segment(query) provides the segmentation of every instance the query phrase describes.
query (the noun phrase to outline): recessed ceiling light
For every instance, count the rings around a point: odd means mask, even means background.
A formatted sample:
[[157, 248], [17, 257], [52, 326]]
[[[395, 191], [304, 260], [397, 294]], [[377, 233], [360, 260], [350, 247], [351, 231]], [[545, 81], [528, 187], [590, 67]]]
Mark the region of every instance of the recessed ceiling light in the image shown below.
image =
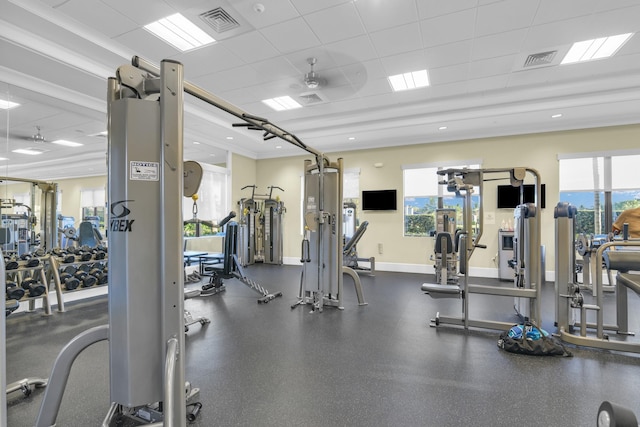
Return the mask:
[[556, 114], [554, 114], [550, 117], [553, 118], [558, 118], [562, 117], [562, 114], [560, 113]]
[[437, 129], [442, 130], [446, 130], [447, 128], [447, 126], [441, 126]]
[[574, 43], [560, 64], [566, 64], [586, 61], [605, 58], [612, 56], [629, 40], [633, 33], [624, 34], [588, 40]]
[[186, 51], [215, 42], [212, 37], [186, 18], [181, 13], [176, 13], [144, 26], [144, 29], [148, 31], [164, 41], [182, 51]]
[[235, 138], [232, 136], [227, 136], [226, 139], [228, 140], [232, 140]]
[[8, 160], [8, 158], [2, 157], [0, 157], [0, 161]]
[[423, 70], [405, 73], [392, 76], [389, 76], [388, 79], [394, 91], [399, 91], [419, 88], [429, 86], [429, 82], [427, 70]]
[[294, 109], [303, 107], [297, 102], [289, 96], [284, 96], [263, 100], [261, 101], [276, 111], [280, 111]]
[[193, 144], [196, 145], [200, 145], [201, 143], [197, 141], [193, 141]]
[[210, 154], [211, 157], [215, 157], [217, 155], [213, 153]]
[[55, 144], [72, 147], [76, 147], [84, 145], [84, 144], [66, 140], [56, 140], [51, 142], [54, 144]]
[[354, 140], [357, 138], [353, 137], [348, 137], [348, 140]]
[[280, 149], [283, 147], [280, 145], [276, 145], [275, 147], [276, 149]]
[[0, 99], [0, 109], [4, 109], [6, 110], [20, 106], [20, 104], [6, 100], [2, 99]]
[[45, 151], [41, 150], [32, 148], [26, 148], [24, 149], [18, 149], [12, 150], [12, 152], [21, 154], [34, 155], [38, 155], [43, 153]]

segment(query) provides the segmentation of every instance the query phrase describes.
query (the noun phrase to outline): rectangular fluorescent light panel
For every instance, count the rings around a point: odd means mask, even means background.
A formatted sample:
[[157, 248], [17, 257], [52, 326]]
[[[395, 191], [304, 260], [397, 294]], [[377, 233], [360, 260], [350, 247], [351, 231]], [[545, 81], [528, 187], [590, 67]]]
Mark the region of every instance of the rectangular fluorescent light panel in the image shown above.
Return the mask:
[[303, 107], [297, 102], [289, 96], [284, 96], [263, 100], [261, 101], [273, 109], [277, 111], [281, 111], [294, 109]]
[[0, 99], [0, 109], [4, 109], [7, 110], [19, 106], [20, 104], [6, 100], [2, 99]]
[[39, 150], [35, 149], [27, 148], [25, 149], [20, 149], [12, 150], [12, 152], [21, 154], [34, 155], [38, 155], [43, 153], [44, 151]]
[[63, 146], [76, 147], [81, 146], [84, 144], [66, 140], [56, 140], [51, 142], [54, 144], [63, 145]]
[[629, 40], [633, 33], [623, 34], [578, 42], [574, 43], [560, 64], [566, 64], [586, 61], [605, 58], [612, 56]]
[[427, 70], [423, 70], [405, 73], [392, 76], [389, 76], [388, 79], [394, 91], [399, 91], [419, 88], [429, 86], [429, 82]]
[[176, 13], [144, 26], [143, 28], [181, 51], [186, 51], [215, 42], [215, 40], [205, 32], [182, 15], [180, 13]]

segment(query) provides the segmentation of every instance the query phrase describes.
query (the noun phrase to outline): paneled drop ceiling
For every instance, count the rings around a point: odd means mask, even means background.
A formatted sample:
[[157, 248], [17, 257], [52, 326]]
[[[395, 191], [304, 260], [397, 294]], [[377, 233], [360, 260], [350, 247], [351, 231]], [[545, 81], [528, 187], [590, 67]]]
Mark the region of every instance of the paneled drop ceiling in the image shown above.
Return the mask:
[[[640, 31], [640, 3], [636, 0], [251, 0], [0, 0], [0, 95], [22, 105], [0, 113], [0, 161], [0, 175], [47, 179], [106, 174], [106, 138], [99, 133], [106, 130], [106, 79], [135, 54], [157, 63], [166, 58], [183, 62], [187, 80], [257, 116], [266, 117], [316, 149], [327, 152], [561, 130], [640, 123], [640, 35], [635, 34], [613, 57], [582, 63], [559, 65], [573, 42]], [[262, 134], [231, 126], [235, 118], [188, 96], [185, 111], [185, 158], [211, 163], [224, 162], [227, 150], [257, 159], [303, 154], [299, 149], [277, 139], [262, 141]], [[147, 32], [143, 26], [179, 11], [218, 41], [210, 45], [183, 53]], [[411, 91], [392, 92], [386, 76], [427, 68], [431, 86]], [[218, 8], [239, 25], [221, 33], [198, 16]], [[300, 109], [275, 112], [260, 101], [287, 94], [304, 105]], [[317, 89], [306, 88], [303, 79], [310, 70], [307, 58], [317, 58], [314, 70], [323, 82]], [[14, 148], [40, 148], [46, 152], [35, 157], [11, 152]], [[84, 143], [79, 149], [49, 143], [58, 138]], [[47, 142], [35, 143], [37, 127]]]

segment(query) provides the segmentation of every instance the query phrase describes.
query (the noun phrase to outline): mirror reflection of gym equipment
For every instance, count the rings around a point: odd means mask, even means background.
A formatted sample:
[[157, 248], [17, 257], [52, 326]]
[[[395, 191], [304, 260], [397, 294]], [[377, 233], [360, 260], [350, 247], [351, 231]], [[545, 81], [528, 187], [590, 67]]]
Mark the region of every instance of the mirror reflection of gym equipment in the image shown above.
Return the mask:
[[[473, 284], [469, 284], [469, 262], [475, 250], [485, 248], [480, 242], [483, 232], [484, 213], [482, 199], [484, 182], [495, 178], [485, 178], [495, 174], [506, 175], [512, 186], [522, 188], [527, 174], [532, 176], [536, 183], [535, 201], [540, 193], [540, 176], [534, 169], [521, 167], [508, 169], [448, 169], [437, 171], [440, 176], [447, 177], [440, 183], [463, 200], [462, 228], [455, 239], [451, 234], [451, 212], [441, 212], [440, 231], [436, 234], [435, 251], [437, 283], [424, 283], [420, 289], [433, 298], [462, 298], [462, 317], [442, 316], [438, 311], [430, 326], [439, 326], [445, 324], [462, 326], [466, 329], [472, 327], [507, 330], [513, 326], [513, 322], [490, 320], [471, 319], [469, 313], [471, 295], [480, 294], [502, 297], [513, 297], [515, 314], [519, 317], [540, 324], [541, 279], [540, 216], [535, 203], [523, 203], [514, 210], [515, 227], [514, 232], [515, 259], [514, 263], [514, 288]], [[476, 187], [480, 196], [479, 201], [477, 226], [473, 224], [472, 197]], [[463, 279], [461, 286], [454, 278], [448, 278], [455, 273], [454, 267], [456, 256], [459, 260], [459, 273]], [[457, 246], [459, 255], [453, 251]], [[525, 194], [521, 191], [522, 202]]]
[[238, 203], [239, 220], [238, 245], [238, 257], [241, 265], [245, 266], [260, 262], [267, 264], [283, 264], [283, 219], [286, 209], [283, 202], [273, 194], [274, 190], [284, 191], [280, 186], [267, 186], [268, 194], [256, 194], [257, 185], [246, 185], [241, 190], [251, 188], [251, 197], [241, 199]]
[[[357, 249], [357, 245], [364, 235], [369, 224], [368, 220], [360, 223], [357, 217], [357, 207], [355, 203], [351, 202], [343, 202], [343, 233], [344, 237], [343, 256], [343, 265], [352, 269], [358, 273], [366, 273], [373, 276], [375, 273], [375, 257], [364, 258], [359, 256]], [[363, 262], [369, 263], [369, 268], [358, 263]]]

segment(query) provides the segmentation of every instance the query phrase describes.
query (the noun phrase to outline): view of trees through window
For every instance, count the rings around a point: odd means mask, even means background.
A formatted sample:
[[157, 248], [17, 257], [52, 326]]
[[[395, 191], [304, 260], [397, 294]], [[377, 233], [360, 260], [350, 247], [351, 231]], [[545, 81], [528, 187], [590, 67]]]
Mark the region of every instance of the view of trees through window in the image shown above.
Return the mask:
[[606, 223], [605, 216], [605, 191], [611, 192], [611, 206], [613, 221], [623, 211], [631, 208], [640, 207], [640, 175], [634, 170], [640, 162], [640, 155], [622, 155], [559, 159], [560, 182], [560, 201], [570, 203], [577, 208], [578, 212], [576, 218], [576, 233], [591, 235], [608, 234], [611, 230], [611, 224]]
[[[456, 213], [456, 223], [461, 226], [464, 197], [457, 197], [452, 193], [448, 192], [445, 186], [437, 184], [444, 178], [437, 174], [438, 170], [453, 168], [479, 168], [479, 164], [470, 164], [463, 166], [449, 166], [411, 165], [405, 166], [403, 170], [404, 190], [404, 235], [420, 237], [433, 235], [436, 228], [436, 210], [439, 206], [439, 200], [442, 200], [441, 208], [455, 209]], [[472, 196], [472, 208], [475, 214], [479, 207], [480, 196], [477, 187]]]

